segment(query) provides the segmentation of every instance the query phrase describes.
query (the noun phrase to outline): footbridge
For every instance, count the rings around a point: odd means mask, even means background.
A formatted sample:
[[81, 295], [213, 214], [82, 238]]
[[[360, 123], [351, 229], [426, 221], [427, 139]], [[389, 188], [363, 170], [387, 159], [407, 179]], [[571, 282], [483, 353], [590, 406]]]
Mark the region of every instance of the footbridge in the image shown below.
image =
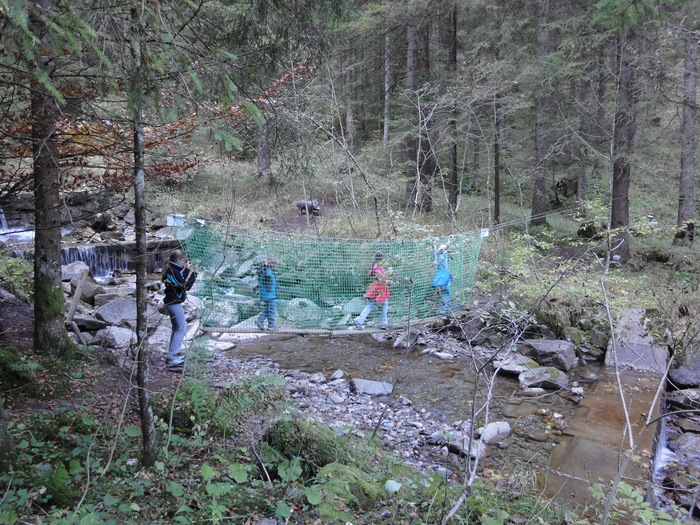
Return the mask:
[[357, 328], [353, 321], [367, 303], [364, 295], [370, 283], [369, 273], [376, 251], [385, 253], [385, 265], [393, 269], [389, 282], [389, 329], [398, 328], [437, 315], [441, 306], [440, 292], [431, 285], [435, 273], [434, 246], [449, 242], [448, 261], [452, 276], [450, 302], [453, 309], [463, 309], [472, 295], [479, 253], [487, 230], [449, 236], [414, 239], [344, 239], [252, 229], [197, 219], [179, 217], [172, 230], [192, 263], [199, 265], [200, 272], [193, 291], [203, 302], [201, 316], [205, 330], [212, 332], [261, 332], [254, 322], [261, 309], [258, 291], [258, 271], [262, 260], [275, 258], [278, 262], [274, 270], [277, 282], [277, 319], [280, 332], [341, 335], [379, 330], [379, 308], [375, 308], [362, 329]]

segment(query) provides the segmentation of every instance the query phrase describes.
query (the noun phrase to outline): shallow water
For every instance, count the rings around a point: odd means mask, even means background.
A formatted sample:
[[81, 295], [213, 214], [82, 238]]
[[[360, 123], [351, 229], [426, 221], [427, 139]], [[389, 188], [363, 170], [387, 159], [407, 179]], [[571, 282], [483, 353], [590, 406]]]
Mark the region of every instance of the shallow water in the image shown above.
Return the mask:
[[[263, 356], [277, 362], [282, 369], [299, 370], [310, 373], [322, 372], [328, 377], [339, 368], [351, 377], [389, 382], [395, 385], [393, 397], [403, 396], [411, 400], [416, 408], [432, 412], [432, 417], [449, 424], [457, 421], [474, 420], [477, 427], [489, 422], [506, 420], [514, 432], [498, 447], [489, 447], [489, 455], [481, 461], [481, 466], [507, 475], [527, 473], [528, 476], [548, 468], [550, 453], [561, 439], [561, 431], [575, 415], [579, 404], [564, 396], [552, 392], [536, 398], [524, 396], [516, 378], [497, 376], [492, 383], [492, 398], [486, 411], [485, 401], [491, 373], [482, 375], [475, 395], [476, 373], [477, 365], [471, 357], [463, 356], [453, 361], [444, 361], [432, 356], [421, 356], [420, 350], [409, 352], [392, 348], [393, 340], [377, 341], [370, 335], [339, 337], [309, 337], [281, 334], [242, 341], [230, 354], [242, 359]], [[600, 366], [594, 366], [592, 371], [596, 372]], [[476, 410], [471, 409], [476, 399]], [[587, 390], [591, 385], [581, 384]]]

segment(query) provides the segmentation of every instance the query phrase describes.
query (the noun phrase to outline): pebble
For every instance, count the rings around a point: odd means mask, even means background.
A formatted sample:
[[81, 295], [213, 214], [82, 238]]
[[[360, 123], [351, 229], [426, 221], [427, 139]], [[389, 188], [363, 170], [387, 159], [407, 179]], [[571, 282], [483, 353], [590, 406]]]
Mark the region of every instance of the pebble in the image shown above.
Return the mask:
[[[426, 471], [434, 469], [435, 459], [447, 451], [439, 437], [453, 431], [455, 427], [432, 419], [432, 413], [423, 409], [414, 409], [410, 400], [402, 396], [392, 397], [382, 396], [383, 403], [365, 394], [357, 394], [352, 391], [343, 371], [337, 370], [327, 380], [322, 373], [309, 374], [303, 372], [281, 370], [267, 358], [259, 357], [245, 361], [221, 354], [209, 365], [213, 376], [217, 377], [217, 385], [225, 385], [227, 381], [234, 382], [244, 375], [254, 375], [261, 370], [281, 374], [286, 380], [285, 388], [289, 394], [290, 401], [298, 415], [333, 428], [336, 433], [342, 432], [362, 436], [373, 431], [379, 424], [377, 436], [391, 448], [395, 456], [409, 461], [412, 466]], [[468, 420], [455, 423], [458, 428], [470, 428]], [[449, 477], [447, 470], [438, 472], [444, 477]], [[379, 420], [386, 406], [385, 418]]]

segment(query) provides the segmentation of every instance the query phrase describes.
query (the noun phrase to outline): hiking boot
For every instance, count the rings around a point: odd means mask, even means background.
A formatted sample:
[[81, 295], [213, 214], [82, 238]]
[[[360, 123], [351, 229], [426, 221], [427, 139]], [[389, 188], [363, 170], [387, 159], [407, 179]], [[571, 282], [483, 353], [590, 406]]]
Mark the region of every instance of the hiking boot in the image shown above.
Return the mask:
[[166, 362], [166, 366], [171, 367], [181, 367], [184, 365], [184, 361], [185, 361], [184, 357], [178, 355], [172, 358], [168, 358]]
[[360, 329], [362, 329], [364, 325], [363, 324], [362, 322], [358, 321], [358, 319], [354, 319], [354, 324]]
[[275, 326], [269, 326], [268, 329], [268, 331], [272, 331], [276, 332], [279, 331], [279, 327]]
[[256, 319], [255, 323], [259, 330], [264, 331], [264, 324], [261, 322], [257, 320]]

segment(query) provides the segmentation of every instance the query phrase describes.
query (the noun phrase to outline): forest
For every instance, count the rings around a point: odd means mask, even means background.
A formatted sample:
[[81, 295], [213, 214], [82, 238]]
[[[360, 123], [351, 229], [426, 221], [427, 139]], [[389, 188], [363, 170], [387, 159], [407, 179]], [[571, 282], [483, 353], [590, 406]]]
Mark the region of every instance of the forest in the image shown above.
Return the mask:
[[[19, 301], [31, 311], [30, 337], [21, 342], [2, 337], [15, 319], [0, 320], [0, 455], [2, 491], [0, 521], [68, 523], [254, 523], [268, 515], [286, 523], [341, 523], [342, 514], [324, 514], [316, 507], [331, 494], [316, 470], [280, 453], [262, 459], [239, 443], [227, 449], [228, 433], [245, 435], [245, 429], [223, 424], [220, 410], [256, 398], [238, 417], [280, 408], [281, 385], [267, 375], [239, 382], [231, 406], [218, 399], [199, 376], [172, 394], [172, 406], [193, 417], [183, 435], [158, 407], [163, 401], [152, 387], [152, 352], [149, 348], [149, 285], [154, 279], [146, 258], [153, 224], [173, 214], [244, 227], [359, 240], [425, 239], [489, 230], [479, 263], [472, 315], [450, 321], [464, 331], [468, 318], [505, 324], [516, 342], [535, 315], [541, 324], [601, 323], [613, 334], [616, 312], [635, 305], [654, 313], [653, 333], [678, 364], [691, 366], [700, 352], [696, 215], [697, 91], [700, 2], [681, 0], [376, 0], [0, 0], [0, 216], [10, 224], [0, 228], [0, 302]], [[133, 421], [121, 434], [76, 411], [19, 417], [27, 397], [40, 404], [63, 390], [83, 390], [74, 370], [94, 365], [94, 347], [77, 344], [70, 329], [61, 258], [68, 229], [90, 243], [95, 219], [128, 208], [133, 214], [135, 301], [132, 390], [127, 397]], [[347, 498], [347, 523], [626, 523], [612, 508], [620, 487], [603, 495], [594, 514], [576, 518], [537, 507], [537, 493], [515, 511], [467, 476], [453, 484], [402, 473], [413, 493], [392, 508], [394, 522]], [[337, 457], [352, 454], [320, 430], [282, 419], [279, 440], [296, 432], [315, 436], [321, 453]], [[31, 260], [19, 260], [1, 234], [11, 226], [33, 231]], [[632, 504], [636, 492], [626, 500], [634, 522], [676, 523], [680, 516]], [[372, 443], [362, 444], [353, 468], [368, 471], [385, 461]], [[698, 490], [685, 510], [688, 520], [700, 517]], [[71, 204], [79, 200], [97, 203], [82, 215]], [[147, 509], [144, 493], [166, 494]], [[318, 217], [298, 203], [318, 200]], [[139, 472], [125, 462], [137, 454]], [[190, 480], [173, 474], [182, 467]], [[685, 409], [697, 414], [697, 401]]]

